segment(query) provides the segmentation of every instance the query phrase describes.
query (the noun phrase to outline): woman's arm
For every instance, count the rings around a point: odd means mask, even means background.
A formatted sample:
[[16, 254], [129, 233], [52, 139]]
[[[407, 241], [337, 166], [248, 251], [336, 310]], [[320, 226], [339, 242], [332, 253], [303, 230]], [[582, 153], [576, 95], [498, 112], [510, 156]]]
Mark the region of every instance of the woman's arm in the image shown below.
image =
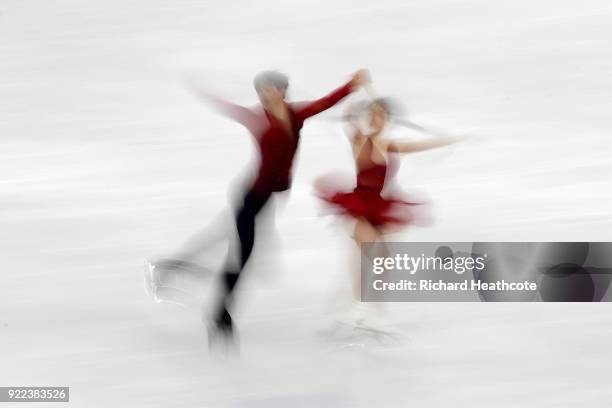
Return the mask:
[[347, 133], [351, 146], [354, 158], [356, 159], [359, 153], [366, 142], [367, 137], [358, 129], [354, 129], [352, 133]]
[[445, 146], [456, 143], [465, 139], [464, 137], [442, 137], [440, 138], [430, 139], [422, 141], [393, 141], [389, 143], [388, 148], [389, 152], [406, 153], [411, 153], [423, 151]]
[[361, 124], [360, 120], [363, 115], [365, 108], [364, 101], [359, 101], [348, 105], [348, 107], [346, 108], [342, 117], [344, 124], [344, 129], [347, 137], [351, 143], [357, 138], [362, 135], [361, 128]]

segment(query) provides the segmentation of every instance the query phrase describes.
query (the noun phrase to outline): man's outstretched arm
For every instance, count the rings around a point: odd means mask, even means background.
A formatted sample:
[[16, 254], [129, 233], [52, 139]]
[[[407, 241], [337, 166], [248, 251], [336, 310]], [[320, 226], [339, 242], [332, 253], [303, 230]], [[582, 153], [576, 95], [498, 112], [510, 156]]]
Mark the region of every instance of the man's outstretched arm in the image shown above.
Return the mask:
[[257, 115], [251, 110], [247, 108], [230, 102], [213, 94], [212, 94], [205, 90], [190, 83], [190, 90], [200, 99], [209, 105], [218, 112], [225, 116], [230, 118], [248, 128], [252, 128], [257, 121]]
[[358, 70], [353, 76], [350, 81], [343, 86], [335, 90], [331, 93], [322, 98], [309, 102], [298, 105], [298, 114], [304, 120], [321, 112], [332, 107], [355, 90], [369, 82], [369, 74], [367, 70]]

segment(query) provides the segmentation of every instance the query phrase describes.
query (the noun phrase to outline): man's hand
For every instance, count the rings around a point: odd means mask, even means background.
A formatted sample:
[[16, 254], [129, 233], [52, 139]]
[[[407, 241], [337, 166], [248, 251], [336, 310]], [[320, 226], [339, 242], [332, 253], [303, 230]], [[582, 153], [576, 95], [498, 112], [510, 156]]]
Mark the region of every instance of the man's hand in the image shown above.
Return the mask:
[[370, 83], [370, 75], [368, 70], [366, 69], [361, 69], [355, 73], [351, 79], [350, 84], [352, 90], [355, 90], [366, 85]]

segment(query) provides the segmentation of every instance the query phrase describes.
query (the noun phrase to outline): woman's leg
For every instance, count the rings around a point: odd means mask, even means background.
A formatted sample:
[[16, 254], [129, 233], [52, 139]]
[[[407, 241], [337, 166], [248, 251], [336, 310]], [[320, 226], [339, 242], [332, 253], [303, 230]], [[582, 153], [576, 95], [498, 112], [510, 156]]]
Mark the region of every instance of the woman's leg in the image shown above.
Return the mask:
[[[357, 245], [358, 255], [356, 258], [357, 264], [353, 269], [353, 274], [352, 278], [353, 282], [353, 296], [355, 301], [360, 301], [361, 297], [361, 262], [362, 254], [359, 252], [364, 250], [361, 244], [368, 243], [375, 243], [381, 240], [381, 232], [369, 222], [365, 219], [361, 218], [356, 223], [353, 235], [353, 239]], [[377, 245], [373, 245], [368, 248], [369, 252], [364, 255], [372, 259], [376, 254]]]
[[[376, 257], [385, 257], [389, 256], [389, 251], [381, 231], [366, 220], [359, 220], [355, 228], [354, 239], [357, 246], [361, 249], [355, 259], [357, 263], [353, 269], [353, 286], [354, 290], [353, 294], [355, 302], [359, 302], [356, 321], [360, 325], [364, 325], [372, 327], [378, 327], [383, 320], [384, 314], [383, 303], [371, 303], [361, 304], [361, 293], [362, 273], [361, 268], [362, 256], [365, 255], [369, 259]], [[365, 248], [361, 245], [366, 243], [372, 243]], [[368, 251], [364, 254], [360, 251]]]

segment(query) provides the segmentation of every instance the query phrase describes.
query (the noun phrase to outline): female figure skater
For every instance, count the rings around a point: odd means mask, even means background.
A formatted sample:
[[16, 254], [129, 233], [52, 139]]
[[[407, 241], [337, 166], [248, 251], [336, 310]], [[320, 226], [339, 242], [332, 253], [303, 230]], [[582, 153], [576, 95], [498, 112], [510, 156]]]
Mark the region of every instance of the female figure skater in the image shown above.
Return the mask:
[[[390, 120], [394, 106], [388, 99], [376, 98], [366, 106], [367, 120], [367, 130], [363, 130], [360, 121], [360, 114], [353, 109], [349, 111], [345, 117], [350, 125], [349, 135], [356, 167], [356, 185], [351, 191], [331, 186], [335, 183], [329, 175], [318, 179], [315, 185], [316, 194], [338, 212], [355, 221], [352, 238], [359, 248], [362, 243], [380, 243], [384, 252], [384, 234], [408, 224], [414, 224], [424, 220], [423, 208], [425, 203], [411, 201], [391, 189], [397, 168], [397, 155], [407, 153], [414, 153], [448, 145], [463, 140], [457, 137], [437, 137], [422, 141], [392, 140], [384, 138], [384, 132]], [[355, 302], [359, 302], [361, 297], [361, 287], [360, 266], [353, 270], [353, 295]], [[351, 315], [349, 324], [362, 326], [365, 317], [357, 310], [357, 316]], [[410, 122], [403, 122], [404, 125], [423, 131], [426, 129]]]

